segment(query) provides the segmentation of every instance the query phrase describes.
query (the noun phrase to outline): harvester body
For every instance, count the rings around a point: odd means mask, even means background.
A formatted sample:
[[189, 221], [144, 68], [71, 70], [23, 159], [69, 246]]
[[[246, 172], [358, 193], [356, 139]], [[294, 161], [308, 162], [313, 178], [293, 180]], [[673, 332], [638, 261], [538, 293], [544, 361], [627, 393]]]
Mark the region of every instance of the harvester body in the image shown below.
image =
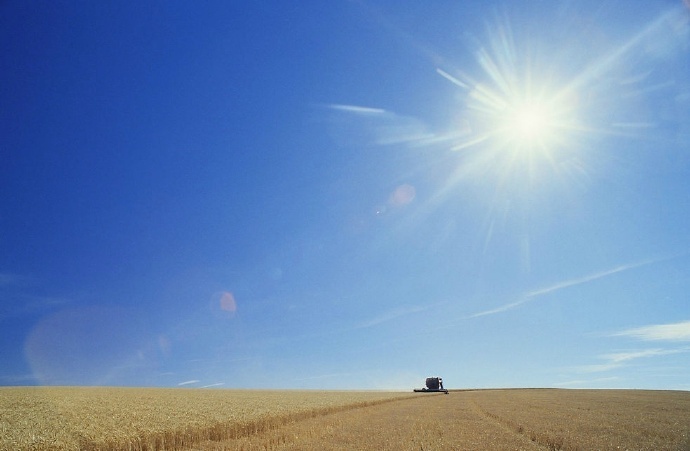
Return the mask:
[[442, 378], [438, 377], [427, 377], [425, 383], [426, 387], [419, 389], [414, 389], [414, 392], [440, 392], [448, 394], [448, 390], [443, 387]]

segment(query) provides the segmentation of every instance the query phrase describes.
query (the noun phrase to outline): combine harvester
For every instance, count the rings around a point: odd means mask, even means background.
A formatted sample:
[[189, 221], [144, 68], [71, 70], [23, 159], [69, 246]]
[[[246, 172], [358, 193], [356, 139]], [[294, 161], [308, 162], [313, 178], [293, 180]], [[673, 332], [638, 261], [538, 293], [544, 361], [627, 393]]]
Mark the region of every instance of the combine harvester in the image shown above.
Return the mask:
[[437, 393], [441, 392], [447, 394], [449, 393], [447, 389], [444, 389], [443, 384], [442, 378], [438, 377], [426, 377], [426, 387], [419, 389], [414, 389], [414, 392]]

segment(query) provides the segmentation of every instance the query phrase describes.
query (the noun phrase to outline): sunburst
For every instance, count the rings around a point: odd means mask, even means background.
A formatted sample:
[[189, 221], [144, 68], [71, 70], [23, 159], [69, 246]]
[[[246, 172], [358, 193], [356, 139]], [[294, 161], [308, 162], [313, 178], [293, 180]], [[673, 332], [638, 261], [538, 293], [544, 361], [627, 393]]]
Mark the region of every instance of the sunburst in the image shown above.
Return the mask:
[[478, 81], [458, 71], [457, 76], [438, 68], [438, 73], [463, 89], [465, 93], [463, 120], [469, 125], [469, 132], [456, 142], [453, 148], [459, 150], [480, 145], [491, 150], [509, 151], [511, 155], [534, 156], [535, 151], [551, 160], [556, 151], [574, 143], [582, 126], [579, 119], [576, 86], [571, 83], [558, 83], [557, 68], [548, 66], [542, 61], [537, 61], [519, 53], [514, 47], [514, 41], [507, 26], [496, 28], [500, 31], [492, 35], [487, 47], [480, 48], [475, 54], [482, 73]]
[[526, 101], [510, 107], [507, 111], [505, 117], [501, 119], [504, 121], [503, 131], [506, 135], [507, 139], [520, 145], [531, 145], [535, 143], [539, 143], [543, 144], [549, 141], [553, 133], [556, 133], [557, 129], [554, 119], [557, 113], [555, 110], [548, 105], [530, 99]]

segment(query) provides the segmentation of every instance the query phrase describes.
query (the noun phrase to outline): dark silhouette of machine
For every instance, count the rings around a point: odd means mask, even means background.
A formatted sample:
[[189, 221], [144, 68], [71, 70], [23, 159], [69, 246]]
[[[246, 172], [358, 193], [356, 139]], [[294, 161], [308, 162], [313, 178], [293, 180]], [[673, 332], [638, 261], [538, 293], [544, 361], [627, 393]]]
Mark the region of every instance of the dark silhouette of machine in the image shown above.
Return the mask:
[[440, 392], [448, 394], [448, 390], [444, 388], [442, 378], [438, 377], [427, 377], [426, 379], [425, 388], [418, 389], [414, 389], [414, 392], [436, 393]]

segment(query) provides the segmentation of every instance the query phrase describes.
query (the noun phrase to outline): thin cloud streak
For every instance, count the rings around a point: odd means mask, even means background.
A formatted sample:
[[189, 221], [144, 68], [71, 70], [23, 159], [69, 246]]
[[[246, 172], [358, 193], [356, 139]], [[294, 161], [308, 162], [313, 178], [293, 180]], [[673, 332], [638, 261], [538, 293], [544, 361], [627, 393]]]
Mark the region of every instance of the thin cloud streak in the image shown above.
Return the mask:
[[534, 298], [552, 293], [567, 288], [583, 284], [607, 277], [611, 275], [630, 270], [669, 259], [670, 258], [662, 258], [624, 265], [621, 265], [611, 269], [581, 277], [564, 281], [542, 288], [530, 291], [522, 295], [520, 300], [510, 303], [488, 310], [476, 313], [467, 317], [468, 319], [500, 313], [513, 309], [533, 300]]
[[619, 336], [636, 338], [645, 341], [668, 341], [681, 342], [690, 341], [690, 320], [675, 323], [644, 326], [625, 330], [612, 334], [612, 336]]
[[466, 89], [470, 89], [470, 86], [467, 84], [458, 79], [459, 78], [454, 77], [445, 71], [437, 67], [436, 71], [439, 75], [450, 81], [452, 83], [462, 88]]
[[619, 266], [612, 269], [582, 277], [561, 282], [548, 287], [532, 291], [527, 293], [526, 296], [530, 298], [547, 294], [566, 288], [586, 283], [606, 277], [611, 275], [643, 266], [660, 261], [661, 260], [647, 260], [647, 261], [624, 265]]
[[191, 380], [187, 381], [181, 382], [176, 385], [180, 386], [183, 386], [195, 384], [200, 382], [200, 380]]
[[518, 301], [498, 307], [494, 309], [484, 311], [471, 315], [467, 317], [468, 319], [500, 313], [513, 309], [527, 302], [530, 299], [523, 299]]
[[403, 316], [423, 311], [428, 310], [428, 307], [421, 307], [416, 307], [402, 308], [390, 311], [383, 314], [375, 318], [365, 322], [361, 323], [355, 327], [358, 329], [367, 328], [379, 325], [386, 322], [396, 319]]
[[603, 355], [602, 358], [608, 359], [612, 362], [616, 363], [628, 361], [640, 358], [650, 357], [675, 354], [686, 352], [688, 352], [688, 349], [672, 349], [668, 350], [660, 349], [648, 349], [648, 350], [629, 352], [616, 353]]
[[332, 109], [358, 114], [365, 115], [375, 115], [387, 113], [384, 109], [368, 107], [354, 105], [338, 104], [329, 104], [328, 107]]
[[363, 138], [366, 143], [384, 146], [403, 144], [411, 146], [426, 146], [449, 139], [432, 133], [425, 124], [415, 117], [405, 116], [380, 108], [347, 104], [334, 104], [319, 105], [319, 106], [336, 111], [361, 122], [353, 124], [340, 124], [348, 127], [357, 126], [355, 134]]
[[656, 357], [690, 352], [690, 348], [668, 349], [657, 349], [649, 349], [638, 351], [622, 352], [602, 355], [598, 357], [607, 361], [606, 363], [580, 366], [575, 369], [579, 372], [586, 373], [605, 372], [624, 367], [626, 363], [642, 358]]

